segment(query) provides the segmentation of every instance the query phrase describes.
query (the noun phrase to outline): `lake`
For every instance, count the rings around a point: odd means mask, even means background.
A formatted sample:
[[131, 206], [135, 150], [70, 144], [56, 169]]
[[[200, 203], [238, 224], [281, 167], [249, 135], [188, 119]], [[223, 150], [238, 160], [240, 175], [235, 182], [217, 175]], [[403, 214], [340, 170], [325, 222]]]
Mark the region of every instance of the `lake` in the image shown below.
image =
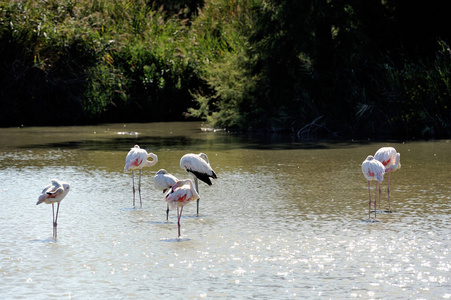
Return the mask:
[[[251, 135], [201, 130], [202, 124], [197, 123], [106, 124], [97, 126], [0, 128], [0, 299], [201, 299], [293, 299], [312, 298], [451, 299], [451, 144], [450, 140], [391, 142], [349, 141], [298, 141], [284, 135]], [[212, 186], [200, 183], [200, 213], [197, 218], [195, 202], [185, 207], [181, 221], [181, 238], [177, 239], [177, 217], [173, 210], [166, 222], [164, 194], [153, 186], [153, 176], [161, 167], [182, 180], [190, 176], [180, 168], [180, 157], [189, 152], [206, 153], [218, 177]], [[377, 218], [368, 219], [368, 185], [361, 171], [361, 163], [383, 146], [394, 146], [401, 155], [402, 168], [390, 176], [390, 196], [392, 213], [388, 213], [386, 179], [382, 185], [381, 209], [377, 211]], [[131, 172], [123, 172], [126, 154], [135, 144], [158, 155], [158, 164], [142, 171], [142, 208], [133, 208]], [[60, 205], [57, 240], [52, 239], [52, 205], [36, 205], [39, 194], [52, 178], [69, 182], [72, 189]]]

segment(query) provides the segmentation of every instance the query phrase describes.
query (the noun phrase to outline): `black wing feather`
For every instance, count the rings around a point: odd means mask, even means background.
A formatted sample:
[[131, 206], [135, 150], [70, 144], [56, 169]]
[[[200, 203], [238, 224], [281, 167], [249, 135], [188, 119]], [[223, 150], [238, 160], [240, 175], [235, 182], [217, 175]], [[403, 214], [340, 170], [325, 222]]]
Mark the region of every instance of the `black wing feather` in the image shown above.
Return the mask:
[[187, 169], [187, 172], [191, 173], [195, 176], [200, 180], [204, 182], [208, 185], [211, 186], [212, 184], [210, 177], [216, 178], [216, 173], [215, 175], [213, 171], [213, 173], [214, 177], [204, 173], [198, 172], [193, 170]]

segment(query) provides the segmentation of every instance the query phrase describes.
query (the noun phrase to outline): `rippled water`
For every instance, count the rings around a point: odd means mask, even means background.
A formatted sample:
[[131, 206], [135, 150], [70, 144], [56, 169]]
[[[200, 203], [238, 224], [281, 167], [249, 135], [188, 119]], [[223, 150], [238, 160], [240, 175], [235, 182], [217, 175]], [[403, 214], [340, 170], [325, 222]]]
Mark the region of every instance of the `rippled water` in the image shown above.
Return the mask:
[[[200, 130], [200, 123], [158, 123], [75, 127], [18, 128], [0, 129], [0, 298], [83, 299], [89, 298], [120, 299], [254, 298], [259, 299], [323, 298], [450, 299], [451, 235], [451, 143], [447, 141], [393, 143], [323, 142], [293, 142], [282, 136], [246, 136]], [[171, 211], [169, 222], [165, 221], [165, 205], [162, 192], [153, 188], [153, 175], [162, 167], [180, 178], [188, 178], [179, 165], [180, 157], [186, 152], [206, 152], [219, 178], [212, 187], [200, 184], [200, 217], [195, 216], [195, 205], [186, 206], [182, 219], [182, 238], [177, 240], [176, 214]], [[392, 213], [384, 213], [387, 208], [385, 181], [381, 208], [375, 221], [368, 221], [367, 183], [360, 170], [360, 163], [381, 146], [394, 146], [401, 154], [402, 168], [390, 176]], [[158, 165], [143, 170], [143, 209], [132, 209], [131, 174], [123, 171], [126, 153], [135, 143], [159, 156]], [[71, 183], [71, 191], [61, 204], [58, 222], [58, 240], [52, 240], [51, 205], [35, 205], [41, 190], [54, 177]]]

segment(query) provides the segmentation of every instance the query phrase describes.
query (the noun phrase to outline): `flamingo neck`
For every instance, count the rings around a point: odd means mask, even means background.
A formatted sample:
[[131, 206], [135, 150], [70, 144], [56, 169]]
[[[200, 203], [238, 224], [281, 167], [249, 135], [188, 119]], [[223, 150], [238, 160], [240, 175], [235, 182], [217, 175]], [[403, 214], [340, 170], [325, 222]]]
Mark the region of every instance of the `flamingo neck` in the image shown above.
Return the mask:
[[150, 161], [146, 161], [145, 167], [146, 166], [153, 166], [158, 162], [158, 158], [157, 155], [156, 155], [152, 153], [148, 153], [147, 156], [147, 158], [152, 158], [152, 160]]
[[400, 169], [401, 168], [400, 159], [400, 153], [397, 153], [396, 158], [396, 163], [395, 165], [396, 169]]
[[209, 160], [206, 154], [202, 153], [200, 153], [199, 156], [204, 159], [207, 163], [208, 164], [209, 164]]
[[195, 188], [194, 187], [193, 183], [191, 179], [185, 179], [187, 180], [182, 180], [177, 182], [177, 186], [180, 187], [188, 183], [189, 183], [191, 191], [192, 191], [193, 196], [197, 197], [198, 199], [199, 195]]

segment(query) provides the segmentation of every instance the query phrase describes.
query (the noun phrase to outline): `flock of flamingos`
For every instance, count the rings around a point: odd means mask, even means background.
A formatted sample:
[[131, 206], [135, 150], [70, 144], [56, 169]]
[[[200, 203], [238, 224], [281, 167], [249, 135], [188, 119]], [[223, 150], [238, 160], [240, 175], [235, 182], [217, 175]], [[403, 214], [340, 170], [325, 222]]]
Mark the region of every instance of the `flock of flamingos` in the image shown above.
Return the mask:
[[[197, 154], [190, 153], [183, 156], [180, 161], [181, 168], [185, 170], [193, 176], [194, 180], [194, 185], [192, 179], [179, 180], [164, 169], [160, 169], [156, 174], [154, 178], [154, 184], [157, 189], [163, 190], [167, 204], [166, 219], [168, 221], [169, 208], [173, 209], [177, 209], [178, 227], [178, 237], [180, 237], [180, 221], [184, 205], [197, 200], [197, 216], [199, 213], [199, 194], [198, 179], [212, 186], [211, 178], [217, 179], [216, 174], [210, 165], [207, 155], [203, 153]], [[390, 174], [401, 167], [400, 160], [400, 154], [392, 147], [382, 147], [376, 152], [374, 156], [370, 155], [364, 160], [361, 166], [362, 172], [365, 177], [368, 181], [369, 205], [369, 220], [371, 217], [371, 199], [370, 182], [376, 179], [374, 206], [375, 219], [376, 217], [376, 205], [377, 193], [379, 190], [379, 210], [380, 208], [381, 184], [386, 173], [388, 173], [387, 187], [389, 210], [390, 212], [390, 191], [389, 187], [390, 179]], [[149, 166], [154, 166], [158, 161], [157, 155], [150, 153], [136, 145], [127, 153], [124, 170], [132, 170], [133, 202], [135, 208], [135, 195], [134, 170], [139, 170], [138, 190], [140, 202], [140, 207], [142, 207], [141, 193], [141, 172], [143, 167]], [[43, 203], [52, 204], [53, 224], [53, 236], [55, 240], [57, 236], [57, 221], [60, 202], [64, 199], [70, 189], [69, 183], [53, 179], [49, 185], [45, 187], [38, 199], [37, 205]], [[56, 215], [54, 208], [54, 203], [57, 203]], [[148, 158], [152, 158], [149, 162]]]

